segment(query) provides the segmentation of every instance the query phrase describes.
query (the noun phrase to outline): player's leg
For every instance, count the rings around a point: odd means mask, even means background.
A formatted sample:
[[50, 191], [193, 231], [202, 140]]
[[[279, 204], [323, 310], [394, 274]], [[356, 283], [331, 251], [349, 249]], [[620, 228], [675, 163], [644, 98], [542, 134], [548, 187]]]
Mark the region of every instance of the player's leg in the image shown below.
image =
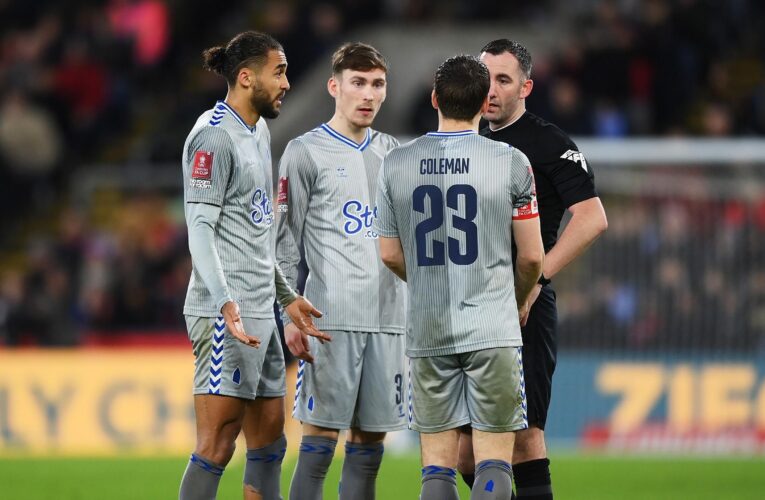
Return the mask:
[[384, 449], [383, 443], [386, 433], [382, 432], [369, 432], [356, 428], [351, 428], [347, 436], [345, 447], [345, 457], [341, 477], [339, 496], [340, 500], [348, 500], [360, 498], [374, 500], [376, 480], [382, 460]]
[[420, 433], [422, 458], [422, 479], [421, 500], [446, 500], [458, 499], [456, 480], [456, 471], [459, 436], [459, 427], [470, 422], [470, 417], [465, 399], [464, 388], [465, 378], [462, 369], [462, 355], [442, 356], [410, 359], [411, 386], [410, 427]]
[[260, 349], [264, 351], [256, 393], [258, 398], [247, 402], [243, 424], [243, 431], [247, 446], [246, 461], [243, 486], [245, 500], [281, 500], [280, 489], [281, 467], [287, 444], [283, 431], [285, 418], [284, 397], [286, 391], [284, 357], [275, 323], [271, 320], [253, 320], [245, 319], [245, 331], [252, 332], [261, 338], [262, 343]]
[[297, 464], [292, 478], [289, 496], [290, 500], [319, 500], [323, 498], [324, 481], [333, 458], [339, 434], [339, 430], [321, 427], [306, 423], [302, 423], [302, 436]]
[[527, 395], [529, 428], [517, 433], [513, 458], [513, 466], [517, 497], [520, 500], [552, 500], [553, 496], [548, 458], [544, 438], [544, 430], [551, 398], [552, 378], [556, 363], [557, 349], [556, 334], [557, 314], [554, 291], [545, 285], [531, 310], [527, 324], [523, 329], [523, 361]]
[[335, 331], [330, 333], [334, 341], [322, 344], [310, 338], [310, 347], [315, 359], [313, 363], [299, 362], [293, 417], [301, 421], [303, 433], [297, 464], [290, 487], [290, 500], [317, 500], [322, 498], [325, 478], [335, 452], [339, 431], [350, 428], [359, 388], [361, 364], [365, 341], [364, 337], [353, 332]]
[[247, 397], [254, 398], [254, 393], [239, 392], [233, 383], [232, 378], [235, 369], [229, 359], [235, 361], [238, 341], [226, 334], [224, 323], [216, 318], [205, 318], [186, 316], [187, 326], [195, 357], [194, 400], [196, 427], [196, 447], [187, 466], [181, 483], [179, 495], [180, 500], [198, 500], [215, 498], [220, 477], [234, 452], [236, 438], [240, 431]]
[[460, 430], [458, 462], [457, 468], [466, 484], [470, 489], [473, 486], [475, 477], [475, 461], [473, 453], [472, 432], [472, 428], [469, 426], [463, 426]]
[[473, 430], [473, 452], [476, 464], [475, 479], [471, 495], [471, 499], [480, 500], [510, 498], [512, 494], [512, 462], [515, 431], [526, 428], [527, 424], [521, 351], [519, 347], [508, 347], [476, 351], [468, 354], [464, 366], [466, 377], [466, 398], [470, 413]]
[[384, 453], [383, 441], [387, 432], [406, 428], [406, 420], [404, 390], [406, 383], [404, 357], [404, 336], [384, 333], [356, 333], [366, 338], [361, 371], [361, 377], [353, 422], [347, 437], [340, 489], [340, 500], [364, 498], [371, 500], [375, 499], [375, 484]]
[[234, 397], [215, 395], [194, 395], [194, 401], [196, 424], [196, 448], [192, 454], [181, 483], [179, 495], [179, 500], [207, 500], [215, 498], [219, 482], [225, 468], [234, 453], [236, 438], [240, 431], [244, 412], [245, 401]]
[[446, 431], [431, 433], [420, 432], [421, 457], [423, 466], [422, 471], [422, 484], [420, 500], [459, 500], [456, 483], [456, 475], [457, 455], [459, 440], [459, 430], [455, 428]]

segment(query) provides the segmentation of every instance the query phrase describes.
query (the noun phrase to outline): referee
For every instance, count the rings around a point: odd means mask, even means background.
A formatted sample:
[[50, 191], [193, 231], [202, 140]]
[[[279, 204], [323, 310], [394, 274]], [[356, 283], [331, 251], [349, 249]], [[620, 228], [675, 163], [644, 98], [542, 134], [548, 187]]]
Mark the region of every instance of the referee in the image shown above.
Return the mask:
[[[529, 314], [522, 319], [523, 361], [528, 409], [528, 429], [517, 432], [513, 455], [513, 470], [518, 500], [552, 500], [553, 496], [544, 433], [557, 354], [557, 312], [554, 291], [549, 281], [585, 250], [608, 227], [605, 212], [595, 189], [593, 172], [574, 142], [562, 130], [526, 110], [525, 103], [533, 88], [531, 77], [532, 60], [528, 50], [516, 41], [498, 39], [487, 44], [481, 51], [481, 59], [489, 69], [491, 80], [488, 111], [483, 115], [489, 125], [480, 131], [483, 136], [512, 145], [526, 154], [531, 163], [535, 179], [542, 237], [546, 255], [541, 278], [529, 296]], [[462, 434], [459, 468], [466, 482], [472, 486], [474, 466], [470, 434]], [[567, 208], [573, 215], [559, 239], [558, 232], [563, 214]]]

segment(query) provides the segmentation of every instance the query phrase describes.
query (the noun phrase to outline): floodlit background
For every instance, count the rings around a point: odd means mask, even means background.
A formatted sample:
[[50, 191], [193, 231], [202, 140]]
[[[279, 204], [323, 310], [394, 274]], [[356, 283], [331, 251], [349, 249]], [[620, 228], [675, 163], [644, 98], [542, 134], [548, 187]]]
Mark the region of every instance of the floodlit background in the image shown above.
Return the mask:
[[[609, 229], [584, 256], [553, 280], [559, 300], [559, 362], [548, 429], [554, 486], [558, 498], [759, 498], [765, 486], [765, 156], [765, 5], [754, 0], [491, 1], [487, 0], [284, 1], [78, 0], [68, 2], [0, 0], [0, 498], [172, 498], [194, 441], [190, 389], [193, 361], [181, 312], [190, 270], [182, 203], [180, 157], [183, 142], [196, 117], [226, 95], [224, 80], [201, 69], [201, 51], [249, 28], [270, 32], [285, 45], [291, 84], [280, 119], [270, 121], [275, 162], [290, 139], [329, 119], [334, 105], [325, 88], [331, 52], [343, 41], [361, 40], [377, 46], [390, 61], [388, 98], [374, 127], [405, 140], [435, 128], [437, 121], [428, 101], [434, 70], [443, 59], [457, 53], [476, 53], [491, 38], [517, 38], [532, 51], [534, 88], [526, 108], [570, 132], [588, 158], [609, 218]], [[416, 498], [419, 485], [417, 436], [403, 432], [391, 437], [380, 480], [380, 498]], [[239, 498], [240, 456], [227, 471], [220, 498]], [[300, 436], [289, 422], [290, 454], [285, 465], [287, 481]], [[336, 490], [336, 475], [328, 481], [328, 499]]]

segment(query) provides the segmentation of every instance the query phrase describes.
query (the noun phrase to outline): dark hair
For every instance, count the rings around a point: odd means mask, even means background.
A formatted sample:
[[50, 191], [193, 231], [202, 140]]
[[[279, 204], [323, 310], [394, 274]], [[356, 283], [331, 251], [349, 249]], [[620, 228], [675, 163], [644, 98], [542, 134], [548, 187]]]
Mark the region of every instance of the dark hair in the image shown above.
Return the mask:
[[230, 86], [235, 84], [238, 72], [242, 67], [253, 66], [258, 67], [266, 62], [270, 50], [283, 51], [281, 44], [275, 39], [267, 34], [254, 31], [245, 31], [235, 36], [225, 47], [221, 46], [212, 47], [203, 51], [204, 68], [214, 72], [224, 77]]
[[498, 39], [492, 41], [485, 45], [481, 51], [494, 55], [499, 55], [507, 52], [513, 55], [518, 61], [521, 70], [527, 79], [531, 77], [532, 63], [532, 59], [528, 50], [518, 42], [507, 39]]
[[459, 55], [448, 59], [441, 64], [436, 72], [434, 86], [438, 107], [444, 117], [464, 121], [472, 120], [480, 111], [482, 105], [488, 94], [490, 86], [489, 70], [477, 57], [466, 55]]
[[387, 73], [388, 67], [387, 62], [378, 50], [371, 46], [360, 42], [350, 42], [344, 44], [335, 51], [332, 57], [332, 71], [334, 75], [340, 74], [343, 70], [348, 69], [356, 71], [370, 71], [374, 69], [381, 69]]

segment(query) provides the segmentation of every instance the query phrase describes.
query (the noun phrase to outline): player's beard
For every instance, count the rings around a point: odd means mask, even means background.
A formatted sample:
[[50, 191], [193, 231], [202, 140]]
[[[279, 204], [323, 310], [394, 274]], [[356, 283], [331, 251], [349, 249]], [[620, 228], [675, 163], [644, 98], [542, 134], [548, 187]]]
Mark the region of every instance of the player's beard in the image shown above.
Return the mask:
[[275, 100], [261, 87], [259, 87], [254, 90], [250, 100], [252, 108], [258, 113], [258, 115], [268, 119], [273, 119], [279, 117], [280, 111], [275, 105]]

